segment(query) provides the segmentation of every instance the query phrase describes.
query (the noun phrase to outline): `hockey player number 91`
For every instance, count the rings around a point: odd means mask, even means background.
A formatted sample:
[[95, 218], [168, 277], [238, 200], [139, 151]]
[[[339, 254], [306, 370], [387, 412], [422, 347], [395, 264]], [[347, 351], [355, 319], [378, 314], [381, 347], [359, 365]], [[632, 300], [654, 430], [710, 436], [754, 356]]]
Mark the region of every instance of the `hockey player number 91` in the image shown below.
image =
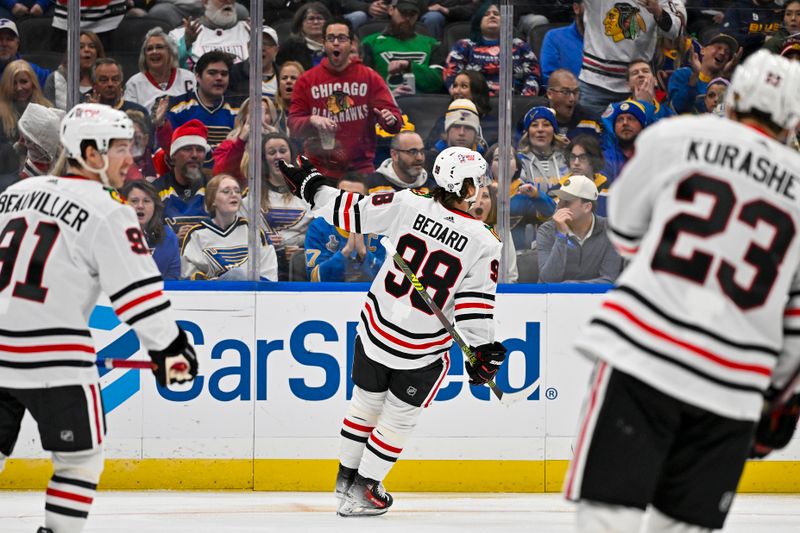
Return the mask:
[[[404, 258], [412, 271], [417, 275], [420, 282], [429, 290], [435, 291], [431, 298], [441, 310], [443, 308], [462, 269], [461, 261], [457, 258], [442, 250], [436, 250], [428, 254], [428, 249], [425, 241], [411, 234], [405, 234], [399, 240], [396, 247], [397, 253]], [[388, 293], [397, 298], [404, 297], [412, 288], [411, 281], [401, 273], [397, 273], [389, 270], [385, 279], [385, 289]], [[429, 315], [433, 314], [416, 291], [411, 291], [411, 303], [413, 307]], [[406, 250], [411, 250], [413, 255], [407, 259], [405, 254]]]
[[[16, 282], [12, 293], [14, 297], [22, 298], [41, 303], [45, 300], [48, 289], [42, 286], [42, 282], [45, 264], [60, 232], [57, 224], [46, 222], [39, 222], [34, 232], [38, 240], [30, 258], [24, 282]], [[11, 219], [0, 234], [0, 279], [0, 292], [4, 291], [11, 282], [14, 269], [22, 242], [28, 227], [27, 221], [22, 217]]]
[[[668, 272], [699, 284], [704, 284], [713, 263], [713, 256], [697, 249], [687, 258], [674, 255], [673, 250], [681, 232], [701, 237], [710, 237], [725, 231], [736, 204], [736, 195], [728, 183], [704, 175], [694, 174], [681, 182], [677, 187], [675, 199], [682, 202], [693, 202], [698, 194], [710, 195], [714, 199], [710, 213], [704, 218], [685, 213], [678, 214], [667, 222], [651, 263], [653, 270]], [[754, 229], [760, 221], [773, 227], [774, 235], [768, 247], [762, 247], [751, 241], [743, 260], [755, 269], [756, 273], [749, 287], [743, 287], [735, 281], [736, 266], [723, 259], [720, 263], [716, 276], [722, 290], [738, 307], [745, 310], [760, 306], [767, 300], [779, 267], [796, 232], [793, 221], [788, 214], [769, 203], [762, 200], [754, 200], [743, 205], [736, 219]]]

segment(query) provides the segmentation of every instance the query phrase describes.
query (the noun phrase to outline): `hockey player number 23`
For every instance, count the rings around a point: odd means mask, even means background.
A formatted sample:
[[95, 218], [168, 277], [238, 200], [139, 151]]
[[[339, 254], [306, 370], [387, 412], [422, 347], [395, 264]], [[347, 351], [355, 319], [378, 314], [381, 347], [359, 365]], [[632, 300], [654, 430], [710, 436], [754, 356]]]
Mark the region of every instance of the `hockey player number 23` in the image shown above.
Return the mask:
[[[396, 248], [397, 252], [405, 259], [411, 270], [417, 274], [419, 280], [429, 291], [433, 290], [435, 293], [432, 298], [439, 308], [443, 308], [462, 269], [461, 261], [456, 257], [442, 250], [436, 250], [428, 254], [428, 249], [424, 240], [406, 233], [398, 241]], [[429, 315], [433, 314], [415, 289], [413, 292], [410, 280], [401, 273], [390, 271], [386, 274], [385, 289], [388, 293], [397, 298], [404, 297], [411, 291], [411, 304], [416, 308]], [[405, 255], [409, 249], [413, 255], [409, 258]]]
[[[39, 238], [31, 255], [24, 281], [17, 281], [14, 285], [12, 296], [39, 302], [44, 302], [48, 289], [41, 285], [43, 277], [45, 264], [59, 234], [60, 230], [57, 224], [41, 221], [36, 227], [33, 233]], [[19, 217], [9, 221], [0, 235], [0, 288], [0, 294], [10, 285], [23, 238], [28, 230], [28, 225], [25, 218]]]
[[[714, 261], [714, 256], [699, 249], [695, 250], [688, 258], [675, 255], [673, 250], [681, 232], [700, 237], [708, 237], [728, 231], [736, 231], [736, 227], [729, 227], [729, 220], [737, 205], [734, 191], [728, 183], [704, 175], [696, 174], [687, 178], [678, 185], [675, 198], [680, 202], [693, 202], [698, 194], [713, 196], [713, 204], [710, 212], [705, 218], [685, 213], [677, 214], [667, 222], [651, 263], [653, 270], [668, 272], [699, 284], [704, 284]], [[715, 272], [722, 291], [741, 309], [749, 309], [760, 306], [766, 301], [778, 273], [778, 269], [796, 233], [793, 221], [787, 213], [762, 200], [753, 200], [743, 205], [736, 219], [755, 230], [760, 222], [770, 225], [774, 231], [774, 236], [766, 249], [752, 241], [744, 254], [744, 261], [756, 271], [749, 286], [742, 286], [735, 280], [736, 266], [723, 258]]]

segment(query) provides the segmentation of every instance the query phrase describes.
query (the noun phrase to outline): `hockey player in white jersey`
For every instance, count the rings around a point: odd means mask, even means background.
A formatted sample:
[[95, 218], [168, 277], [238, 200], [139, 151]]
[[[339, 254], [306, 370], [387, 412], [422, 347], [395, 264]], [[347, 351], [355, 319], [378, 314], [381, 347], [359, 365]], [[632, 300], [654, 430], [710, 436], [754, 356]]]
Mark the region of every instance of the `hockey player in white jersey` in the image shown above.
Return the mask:
[[800, 155], [782, 144], [795, 133], [800, 121], [800, 65], [768, 52], [757, 52], [735, 71], [726, 98], [727, 119], [710, 116], [673, 118], [646, 129], [636, 142], [636, 153], [609, 191], [609, 223], [611, 240], [631, 262], [577, 341], [577, 350], [597, 362], [590, 391], [585, 402], [565, 488], [567, 498], [578, 501], [577, 529], [582, 532], [638, 532], [647, 513], [646, 531], [695, 532], [722, 529], [747, 457], [760, 457], [787, 444], [797, 423], [800, 398], [789, 380], [800, 362]]
[[[311, 205], [313, 214], [346, 231], [387, 235], [445, 315], [456, 324], [465, 340], [472, 346], [479, 365], [465, 364], [472, 384], [482, 384], [493, 378], [505, 357], [505, 347], [495, 340], [493, 313], [501, 244], [492, 229], [467, 213], [470, 202], [474, 202], [486, 172], [486, 162], [479, 153], [455, 146], [440, 153], [434, 164], [434, 177], [438, 186], [431, 196], [408, 190], [363, 196], [326, 186], [324, 177], [303, 157], [301, 168], [279, 163], [292, 191]], [[341, 429], [340, 464], [336, 488], [339, 516], [377, 515], [385, 513], [393, 502], [381, 483], [398, 458], [423, 409], [432, 402], [449, 369], [452, 339], [393, 261], [387, 258], [372, 284], [358, 324], [352, 374], [354, 386], [352, 398]]]
[[0, 195], [0, 471], [13, 449], [25, 410], [36, 420], [43, 448], [51, 452], [54, 472], [48, 485], [45, 503], [45, 525], [39, 533], [80, 533], [85, 525], [103, 467], [103, 450], [106, 429], [94, 347], [87, 320], [101, 292], [108, 294], [115, 313], [135, 330], [155, 365], [154, 372], [159, 385], [191, 381], [197, 372], [196, 357], [185, 333], [177, 326], [157, 268], [150, 255], [134, 211], [122, 203], [114, 188], [121, 186], [131, 161], [130, 146], [134, 131], [132, 123], [123, 112], [98, 104], [76, 105], [61, 122], [60, 138], [68, 160], [67, 176], [36, 176], [14, 184]]

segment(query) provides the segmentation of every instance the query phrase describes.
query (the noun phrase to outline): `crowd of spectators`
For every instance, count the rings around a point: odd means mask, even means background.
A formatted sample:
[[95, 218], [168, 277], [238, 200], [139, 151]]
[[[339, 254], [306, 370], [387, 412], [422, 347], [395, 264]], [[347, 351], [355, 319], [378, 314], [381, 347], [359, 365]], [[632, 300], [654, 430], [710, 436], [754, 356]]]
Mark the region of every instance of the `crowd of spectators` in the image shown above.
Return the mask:
[[[264, 0], [260, 84], [251, 74], [249, 3], [230, 0], [81, 1], [79, 89], [81, 101], [103, 103], [126, 112], [134, 123], [133, 161], [122, 193], [135, 211], [164, 279], [247, 279], [248, 233], [258, 231], [260, 275], [263, 280], [368, 281], [378, 272], [385, 254], [376, 236], [347, 233], [311, 216], [308, 206], [289, 193], [276, 164], [303, 153], [336, 187], [365, 194], [380, 194], [410, 188], [426, 193], [435, 188], [432, 166], [438, 152], [449, 146], [466, 146], [485, 155], [495, 182], [481, 191], [471, 213], [488, 224], [497, 223], [498, 165], [509, 162], [511, 240], [503, 244], [509, 282], [613, 282], [624, 264], [605, 238], [608, 188], [635, 151], [635, 138], [649, 125], [677, 114], [724, 113], [724, 92], [740, 60], [760, 48], [800, 61], [800, 0], [529, 0], [514, 3], [514, 35], [501, 36], [501, 6], [497, 0]], [[12, 0], [0, 3], [0, 190], [16, 180], [46, 173], [59, 166], [58, 128], [67, 104], [66, 1]], [[511, 43], [512, 148], [504, 155], [498, 145], [501, 43]], [[251, 137], [249, 91], [262, 89], [261, 139]], [[250, 157], [261, 154], [261, 177], [250, 176]], [[253, 201], [248, 188], [259, 182], [260, 199]]]

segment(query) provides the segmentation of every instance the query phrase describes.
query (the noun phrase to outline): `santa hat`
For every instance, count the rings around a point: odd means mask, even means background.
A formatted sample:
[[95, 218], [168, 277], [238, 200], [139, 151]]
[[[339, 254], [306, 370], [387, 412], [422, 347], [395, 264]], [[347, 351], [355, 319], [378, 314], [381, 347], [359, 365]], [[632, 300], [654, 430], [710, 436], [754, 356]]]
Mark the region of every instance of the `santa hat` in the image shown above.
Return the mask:
[[177, 151], [187, 146], [202, 146], [207, 153], [210, 149], [207, 141], [208, 135], [208, 131], [205, 125], [200, 121], [196, 119], [192, 119], [174, 130], [172, 136], [170, 148], [170, 156], [174, 156]]

